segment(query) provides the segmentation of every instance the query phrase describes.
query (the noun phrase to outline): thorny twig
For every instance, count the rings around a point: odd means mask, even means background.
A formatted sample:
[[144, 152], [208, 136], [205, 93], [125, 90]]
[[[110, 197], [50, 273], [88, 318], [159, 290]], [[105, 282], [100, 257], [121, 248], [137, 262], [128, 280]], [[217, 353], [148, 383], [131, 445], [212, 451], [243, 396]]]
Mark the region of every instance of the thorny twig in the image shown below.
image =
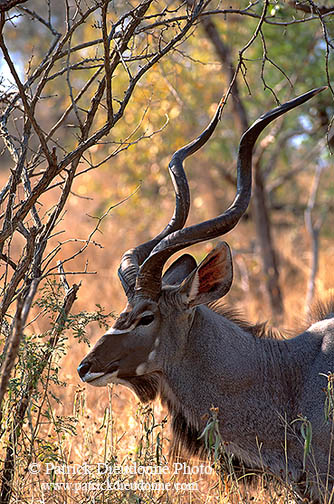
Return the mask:
[[[102, 217], [97, 217], [96, 225], [86, 240], [67, 238], [55, 245], [50, 245], [50, 239], [60, 233], [58, 225], [61, 221], [76, 178], [99, 166], [140, 141], [151, 137], [165, 126], [152, 133], [147, 133], [142, 126], [146, 110], [136, 127], [132, 127], [122, 136], [126, 139], [117, 144], [118, 132], [110, 139], [110, 132], [122, 120], [140, 80], [169, 53], [174, 52], [178, 58], [186, 53], [181, 45], [193, 34], [194, 28], [203, 16], [218, 15], [223, 19], [231, 15], [248, 16], [258, 21], [255, 31], [239, 54], [239, 59], [226, 96], [230, 94], [239, 71], [246, 81], [246, 52], [260, 36], [263, 43], [263, 63], [270, 61], [265, 44], [263, 28], [265, 24], [284, 26], [321, 20], [328, 51], [332, 48], [325, 22], [331, 13], [310, 2], [313, 7], [299, 18], [280, 18], [267, 15], [269, 2], [265, 0], [261, 15], [258, 11], [259, 1], [250, 2], [245, 9], [208, 9], [210, 1], [198, 0], [187, 10], [182, 2], [174, 8], [162, 3], [159, 12], [159, 3], [152, 0], [136, 1], [136, 7], [123, 5], [121, 15], [117, 19], [106, 0], [86, 4], [77, 0], [73, 11], [67, 2], [67, 15], [62, 32], [51, 9], [52, 2], [47, 2], [48, 13], [43, 15], [25, 6], [17, 6], [17, 10], [25, 21], [40, 26], [48, 32], [49, 46], [42, 55], [37, 48], [29, 60], [25, 78], [17, 68], [16, 59], [11, 56], [6, 36], [15, 17], [9, 12], [1, 14], [0, 33], [0, 48], [14, 80], [14, 89], [2, 92], [2, 114], [0, 118], [0, 132], [12, 161], [11, 172], [0, 194], [1, 213], [0, 246], [0, 258], [6, 266], [1, 285], [2, 301], [0, 314], [7, 339], [3, 354], [3, 366], [0, 377], [0, 403], [5, 394], [23, 332], [29, 325], [29, 313], [38, 288], [42, 281], [50, 275], [59, 275], [65, 288], [66, 296], [51, 336], [49, 349], [45, 354], [45, 365], [49, 365], [53, 350], [75, 298], [79, 285], [68, 286], [62, 266], [84, 252], [90, 244], [99, 246], [93, 238], [103, 220], [116, 205], [110, 207]], [[28, 383], [22, 396], [9, 442], [5, 464], [5, 476], [0, 500], [6, 504], [10, 499], [10, 483], [13, 473], [16, 440], [21, 429], [33, 388], [33, 383]], [[115, 145], [115, 149], [88, 161], [90, 150], [103, 142]], [[79, 248], [68, 257], [64, 256], [56, 263], [64, 245], [72, 240], [77, 240]], [[45, 120], [43, 113], [43, 103], [57, 108], [58, 114]], [[50, 89], [63, 92], [63, 80], [66, 84], [67, 96], [64, 105]], [[18, 0], [0, 0], [0, 12], [18, 4]], [[78, 34], [85, 33], [88, 25], [94, 29], [90, 31], [91, 39], [80, 42]], [[43, 207], [46, 192], [51, 192], [54, 204], [48, 208]], [[66, 272], [73, 275], [91, 273], [86, 265], [83, 272], [76, 271]], [[22, 242], [21, 251], [12, 256], [13, 243], [17, 249]], [[120, 74], [119, 85], [113, 84]]]
[[[43, 55], [35, 54], [28, 65], [26, 80], [23, 79], [8, 48], [5, 27], [11, 18], [1, 13], [0, 34], [0, 48], [15, 84], [14, 91], [2, 92], [3, 109], [0, 119], [0, 133], [11, 156], [12, 168], [8, 181], [0, 193], [1, 214], [0, 243], [0, 257], [5, 267], [1, 285], [0, 323], [7, 338], [3, 351], [3, 365], [0, 378], [0, 400], [4, 397], [15, 361], [24, 327], [29, 326], [29, 313], [39, 285], [49, 275], [59, 275], [68, 290], [68, 285], [64, 279], [63, 265], [83, 253], [90, 244], [97, 244], [93, 239], [103, 220], [116, 205], [112, 206], [98, 221], [86, 240], [77, 240], [79, 248], [68, 257], [61, 257], [57, 266], [55, 262], [68, 239], [50, 248], [50, 240], [62, 218], [75, 178], [87, 171], [86, 165], [79, 171], [80, 163], [87, 163], [86, 156], [88, 150], [99, 143], [123, 117], [138, 82], [156, 63], [185, 40], [187, 35], [208, 4], [206, 0], [199, 0], [196, 5], [174, 29], [165, 42], [162, 37], [160, 46], [154, 40], [150, 46], [142, 34], [160, 30], [148, 25], [168, 13], [166, 8], [159, 14], [156, 10], [153, 17], [149, 12], [153, 0], [144, 0], [135, 7], [131, 7], [111, 24], [108, 9], [108, 2], [104, 0], [85, 7], [83, 4], [74, 12], [67, 3], [67, 14], [64, 33], [60, 33], [54, 24], [50, 1], [48, 5], [48, 14], [42, 15], [27, 7], [17, 7], [21, 15], [48, 30], [51, 42]], [[50, 94], [47, 87], [61, 82], [62, 77], [66, 77], [68, 101], [60, 110], [56, 120], [43, 127], [42, 100], [57, 101], [57, 96]], [[138, 133], [147, 110], [143, 112], [142, 118], [121, 143], [114, 142], [116, 149], [102, 160], [89, 164], [89, 169], [99, 166], [129, 147], [157, 133]], [[101, 12], [100, 36], [82, 44], [73, 45], [77, 31]], [[122, 98], [114, 96], [112, 83], [120, 68], [126, 69], [126, 76]], [[56, 191], [61, 191], [53, 206], [45, 211], [43, 197], [47, 191]], [[11, 244], [18, 236], [26, 242], [15, 261], [11, 255]], [[78, 285], [67, 291], [64, 313], [68, 311], [74, 300]], [[88, 66], [94, 71], [88, 75], [81, 74], [82, 84], [78, 90], [73, 73], [86, 71]], [[4, 469], [9, 481], [13, 454], [8, 451]], [[64, 132], [70, 119], [78, 135], [72, 138]], [[2, 491], [4, 502], [8, 502], [10, 489], [5, 481]], [[57, 322], [53, 339], [53, 344], [63, 325], [63, 318]], [[23, 405], [15, 422], [18, 427], [25, 413]], [[68, 274], [91, 274], [86, 263], [84, 271], [72, 271]], [[28, 386], [27, 395], [22, 403], [27, 404], [31, 391]], [[93, 52], [88, 56], [81, 55], [91, 48]], [[169, 15], [174, 17], [181, 7]], [[12, 320], [9, 332], [7, 320]], [[15, 313], [12, 305], [17, 301]]]

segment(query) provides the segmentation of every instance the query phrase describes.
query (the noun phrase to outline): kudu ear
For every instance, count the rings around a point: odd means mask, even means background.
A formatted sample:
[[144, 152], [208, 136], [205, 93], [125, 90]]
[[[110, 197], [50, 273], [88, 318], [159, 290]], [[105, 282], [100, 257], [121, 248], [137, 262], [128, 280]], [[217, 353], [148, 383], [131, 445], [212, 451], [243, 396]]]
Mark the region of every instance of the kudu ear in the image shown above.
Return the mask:
[[189, 254], [184, 254], [171, 264], [164, 274], [162, 278], [162, 283], [170, 285], [180, 285], [183, 281], [191, 272], [197, 268], [197, 264], [195, 259]]
[[179, 291], [185, 303], [190, 307], [202, 304], [206, 304], [216, 300], [227, 294], [231, 286], [233, 277], [233, 266], [230, 248], [226, 242], [220, 242], [205, 258], [191, 274], [185, 279], [180, 287]]

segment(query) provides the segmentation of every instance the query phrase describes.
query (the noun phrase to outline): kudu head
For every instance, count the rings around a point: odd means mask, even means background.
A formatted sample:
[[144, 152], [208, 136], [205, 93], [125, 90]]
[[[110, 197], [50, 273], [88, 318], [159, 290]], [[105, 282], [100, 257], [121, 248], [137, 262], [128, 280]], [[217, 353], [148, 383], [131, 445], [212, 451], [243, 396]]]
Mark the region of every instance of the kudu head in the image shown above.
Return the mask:
[[[102, 337], [79, 365], [78, 372], [83, 381], [96, 386], [103, 386], [109, 383], [121, 383], [133, 389], [141, 400], [153, 399], [158, 391], [159, 378], [164, 372], [164, 366], [170, 365], [174, 355], [185, 354], [189, 344], [194, 311], [196, 306], [214, 301], [223, 296], [230, 290], [233, 274], [231, 252], [225, 241], [218, 244], [198, 266], [192, 256], [185, 254], [179, 257], [162, 276], [164, 264], [175, 252], [200, 242], [218, 237], [233, 229], [248, 207], [251, 193], [251, 166], [253, 146], [260, 133], [274, 119], [306, 101], [325, 88], [318, 88], [288, 102], [261, 116], [243, 135], [240, 142], [237, 163], [237, 191], [234, 201], [226, 211], [217, 217], [193, 226], [184, 227], [188, 215], [190, 202], [189, 189], [183, 166], [184, 159], [199, 149], [211, 136], [219, 120], [223, 103], [221, 101], [211, 122], [198, 138], [175, 153], [168, 166], [176, 194], [176, 203], [173, 217], [160, 234], [151, 240], [125, 253], [120, 263], [119, 276], [128, 299], [127, 305], [114, 324]], [[203, 328], [203, 346], [205, 343], [205, 328]]]

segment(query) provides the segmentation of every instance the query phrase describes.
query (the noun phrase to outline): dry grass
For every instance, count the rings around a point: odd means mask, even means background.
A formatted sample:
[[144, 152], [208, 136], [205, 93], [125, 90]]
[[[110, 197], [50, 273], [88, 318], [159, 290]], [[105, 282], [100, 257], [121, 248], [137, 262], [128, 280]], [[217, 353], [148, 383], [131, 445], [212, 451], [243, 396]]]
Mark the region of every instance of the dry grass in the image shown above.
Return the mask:
[[[18, 457], [16, 463], [18, 470], [14, 483], [16, 502], [71, 503], [178, 503], [182, 504], [231, 503], [284, 503], [293, 502], [286, 489], [276, 489], [262, 479], [256, 487], [244, 489], [233, 478], [222, 483], [213, 470], [210, 474], [173, 474], [173, 463], [167, 460], [170, 431], [165, 419], [166, 413], [159, 403], [143, 408], [129, 391], [121, 387], [99, 389], [83, 386], [78, 377], [76, 367], [87, 352], [87, 344], [81, 343], [69, 335], [67, 355], [61, 359], [59, 379], [66, 383], [66, 387], [52, 387], [62, 402], [50, 401], [51, 419], [40, 426], [45, 445], [41, 450], [36, 445], [30, 459]], [[115, 211], [103, 225], [101, 234], [96, 239], [104, 248], [93, 245], [70, 267], [74, 270], [81, 269], [88, 258], [90, 269], [98, 273], [83, 277], [75, 310], [93, 310], [96, 302], [117, 313], [122, 309], [125, 300], [116, 272], [122, 252], [142, 239], [142, 233], [136, 233], [137, 223], [131, 229], [124, 229], [123, 223], [124, 217]], [[279, 231], [275, 238], [279, 246], [283, 290], [286, 310], [285, 329], [294, 329], [304, 312], [304, 303], [309, 260], [308, 241], [304, 229], [291, 228]], [[227, 301], [254, 322], [271, 318], [263, 289], [258, 255], [249, 253], [241, 255], [248, 282], [242, 282], [238, 266], [234, 285]], [[95, 222], [86, 214], [96, 214], [96, 201], [84, 200], [72, 197], [62, 227], [67, 230], [63, 238], [86, 238]], [[323, 241], [317, 287], [319, 298], [324, 297], [334, 284], [333, 271], [334, 263], [334, 243]], [[162, 465], [167, 474], [157, 475], [101, 474], [98, 464], [113, 464], [132, 467], [135, 462], [143, 467]], [[251, 223], [241, 223], [229, 240], [236, 249], [247, 249], [252, 231]], [[126, 483], [141, 482], [147, 485], [143, 490], [122, 490], [104, 491], [101, 487], [109, 478], [109, 483], [121, 482]], [[48, 320], [40, 318], [29, 328], [38, 334], [48, 326]], [[93, 344], [101, 335], [101, 330], [92, 325], [88, 330], [87, 336]], [[209, 464], [204, 460], [185, 460], [190, 469]], [[79, 245], [71, 241], [64, 248], [63, 254], [70, 255]], [[28, 470], [29, 462], [37, 463], [39, 471], [34, 475]], [[198, 256], [206, 252], [210, 245], [204, 245], [195, 249]], [[56, 428], [57, 420], [65, 417], [66, 428]], [[60, 487], [47, 490], [44, 483], [57, 483]], [[29, 418], [26, 425], [28, 438], [22, 442], [29, 446]], [[162, 485], [158, 491], [148, 489], [158, 482]], [[69, 473], [62, 466], [73, 467], [73, 473]], [[151, 224], [157, 231], [162, 222]], [[79, 279], [68, 276], [70, 284]], [[44, 448], [49, 443], [49, 454]], [[296, 241], [298, 241], [298, 256], [296, 252]]]

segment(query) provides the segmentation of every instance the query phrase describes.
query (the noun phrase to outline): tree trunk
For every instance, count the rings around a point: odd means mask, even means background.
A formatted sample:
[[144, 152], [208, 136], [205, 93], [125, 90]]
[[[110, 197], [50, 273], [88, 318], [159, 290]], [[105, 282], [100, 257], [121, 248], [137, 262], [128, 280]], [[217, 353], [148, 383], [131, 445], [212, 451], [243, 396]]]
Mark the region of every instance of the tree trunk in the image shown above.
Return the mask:
[[280, 322], [284, 312], [282, 296], [279, 284], [279, 273], [276, 256], [271, 231], [271, 223], [268, 208], [260, 163], [255, 163], [254, 170], [254, 176], [253, 191], [254, 199], [253, 207], [257, 238], [261, 252], [262, 267], [265, 278], [265, 286], [269, 299], [273, 317], [276, 322]]
[[[279, 321], [283, 316], [284, 310], [281, 291], [279, 283], [279, 273], [277, 265], [276, 255], [271, 233], [271, 222], [266, 199], [265, 188], [260, 163], [259, 161], [256, 165], [255, 175], [253, 184], [254, 198], [253, 211], [257, 240], [259, 244], [262, 262], [262, 267], [265, 278], [265, 287], [270, 303], [272, 314], [275, 321]], [[213, 21], [208, 17], [204, 17], [201, 22], [208, 38], [212, 43], [221, 62], [223, 71], [231, 82], [236, 72], [232, 61], [230, 48], [223, 41]], [[233, 106], [233, 111], [236, 121], [240, 126], [241, 134], [249, 128], [249, 124], [245, 107], [240, 97], [237, 81], [235, 78], [231, 91]]]

